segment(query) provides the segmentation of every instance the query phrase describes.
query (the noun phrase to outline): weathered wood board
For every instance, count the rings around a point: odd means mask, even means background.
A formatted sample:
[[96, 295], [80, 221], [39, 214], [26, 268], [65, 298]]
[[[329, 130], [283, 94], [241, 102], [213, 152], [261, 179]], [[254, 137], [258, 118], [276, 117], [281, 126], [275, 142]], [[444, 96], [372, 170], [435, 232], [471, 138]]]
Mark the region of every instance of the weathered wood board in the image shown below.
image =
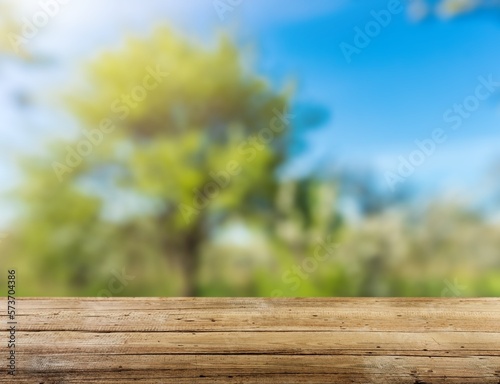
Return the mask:
[[100, 298], [18, 298], [16, 304], [16, 377], [7, 375], [8, 348], [7, 299], [1, 298], [1, 354], [0, 383], [184, 383], [384, 383], [457, 383], [500, 384], [500, 299], [354, 298]]

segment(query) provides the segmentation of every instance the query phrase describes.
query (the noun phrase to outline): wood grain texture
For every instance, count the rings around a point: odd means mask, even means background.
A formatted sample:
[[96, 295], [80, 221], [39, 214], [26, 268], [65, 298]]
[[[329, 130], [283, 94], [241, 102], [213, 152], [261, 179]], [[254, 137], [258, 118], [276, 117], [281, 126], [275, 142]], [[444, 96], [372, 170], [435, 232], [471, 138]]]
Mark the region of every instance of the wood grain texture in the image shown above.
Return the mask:
[[[500, 384], [500, 299], [314, 298], [287, 299], [229, 298], [19, 298], [17, 302], [16, 364], [17, 374], [14, 381], [7, 374], [6, 363], [0, 367], [0, 383], [172, 383], [380, 383], [389, 384], [458, 383]], [[7, 300], [2, 297], [0, 318], [3, 325], [0, 333], [2, 361], [7, 362]]]

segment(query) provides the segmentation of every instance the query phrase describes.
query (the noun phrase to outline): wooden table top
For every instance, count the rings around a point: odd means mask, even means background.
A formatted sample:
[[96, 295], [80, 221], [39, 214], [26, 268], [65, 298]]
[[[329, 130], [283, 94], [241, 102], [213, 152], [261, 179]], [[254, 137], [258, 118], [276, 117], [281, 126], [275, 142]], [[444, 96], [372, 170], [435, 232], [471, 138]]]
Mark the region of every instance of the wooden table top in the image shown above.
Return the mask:
[[2, 324], [0, 335], [0, 383], [108, 383], [322, 383], [409, 383], [463, 383], [500, 384], [500, 299], [426, 298], [99, 298], [16, 298], [16, 376], [7, 375], [8, 350], [7, 299], [2, 297], [0, 317]]

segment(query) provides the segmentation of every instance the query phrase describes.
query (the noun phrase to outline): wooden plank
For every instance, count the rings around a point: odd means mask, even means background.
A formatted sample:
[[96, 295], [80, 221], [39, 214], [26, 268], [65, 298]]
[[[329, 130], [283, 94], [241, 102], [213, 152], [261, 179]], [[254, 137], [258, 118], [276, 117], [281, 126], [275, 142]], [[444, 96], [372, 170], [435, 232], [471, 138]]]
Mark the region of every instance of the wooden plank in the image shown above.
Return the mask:
[[[131, 382], [162, 383], [458, 383], [500, 383], [500, 299], [488, 299], [302, 298], [298, 299], [216, 298], [22, 298], [17, 300], [16, 364], [17, 374], [14, 381], [7, 374], [6, 363], [0, 367], [0, 383], [127, 383]], [[0, 340], [7, 340], [8, 333], [5, 325], [0, 333]], [[7, 348], [4, 342], [0, 350], [7, 361]], [[2, 324], [7, 324], [6, 309], [0, 316]], [[6, 300], [2, 297], [0, 306], [7, 308]]]
[[[151, 298], [81, 299], [39, 299], [27, 302], [18, 301], [19, 318], [29, 317], [29, 321], [20, 321], [23, 330], [50, 330], [123, 331], [127, 332], [142, 331], [174, 332], [185, 331], [247, 331], [251, 330], [300, 331], [316, 330], [337, 331], [378, 331], [412, 332], [416, 329], [427, 330], [430, 318], [434, 330], [476, 332], [497, 332], [500, 309], [496, 299], [407, 299], [338, 299], [334, 301], [326, 299], [218, 299], [206, 298], [201, 301], [189, 298], [174, 299], [170, 298], [160, 299]], [[73, 322], [76, 317], [79, 321]]]

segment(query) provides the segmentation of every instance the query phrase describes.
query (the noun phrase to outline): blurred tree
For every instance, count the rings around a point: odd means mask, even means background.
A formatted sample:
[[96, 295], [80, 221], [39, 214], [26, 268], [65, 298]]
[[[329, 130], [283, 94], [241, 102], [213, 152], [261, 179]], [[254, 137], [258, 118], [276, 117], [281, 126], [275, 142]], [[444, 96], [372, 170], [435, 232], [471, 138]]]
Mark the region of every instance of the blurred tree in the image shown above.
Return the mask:
[[[69, 286], [67, 294], [94, 294], [108, 282], [110, 268], [126, 267], [125, 274], [144, 277], [134, 280], [134, 293], [149, 295], [168, 294], [194, 296], [200, 295], [197, 280], [202, 246], [215, 230], [234, 217], [243, 218], [250, 226], [258, 222], [261, 227], [271, 227], [277, 186], [274, 170], [283, 161], [283, 147], [280, 139], [290, 123], [287, 113], [287, 92], [275, 93], [265, 80], [244, 66], [237, 49], [227, 38], [221, 37], [216, 47], [210, 51], [180, 38], [165, 29], [158, 29], [149, 40], [129, 39], [121, 50], [103, 54], [87, 67], [83, 82], [71, 89], [67, 100], [71, 109], [84, 127], [84, 135], [68, 142], [54, 144], [48, 159], [26, 162], [26, 183], [17, 195], [26, 208], [25, 220], [19, 223], [15, 248], [10, 251], [31, 265], [33, 270], [31, 294], [45, 284], [44, 293], [52, 286]], [[172, 288], [174, 282], [185, 287], [181, 290]], [[182, 271], [182, 281], [174, 275], [177, 270]]]
[[[159, 28], [150, 39], [129, 39], [121, 50], [100, 54], [86, 69], [81, 81], [69, 88], [67, 103], [83, 130], [71, 140], [52, 144], [46, 158], [26, 159], [24, 184], [12, 196], [24, 206], [24, 214], [0, 246], [5, 264], [22, 272], [19, 295], [139, 295], [269, 295], [275, 290], [286, 296], [352, 295], [359, 296], [390, 295], [438, 295], [457, 279], [469, 289], [463, 295], [499, 295], [499, 222], [487, 222], [483, 216], [468, 212], [462, 205], [439, 201], [424, 210], [419, 203], [411, 209], [408, 190], [387, 196], [370, 172], [347, 170], [335, 175], [316, 174], [300, 180], [276, 181], [275, 172], [288, 150], [299, 155], [306, 147], [294, 135], [285, 147], [282, 136], [292, 125], [287, 111], [289, 94], [275, 92], [266, 81], [252, 72], [232, 43], [223, 37], [210, 51]], [[328, 116], [319, 109], [304, 104], [293, 121], [294, 128], [320, 125]], [[362, 220], [350, 222], [339, 208], [345, 195], [356, 201]], [[319, 260], [314, 257], [322, 243], [340, 243], [339, 249]], [[220, 245], [217, 234], [230, 231], [234, 241]]]

